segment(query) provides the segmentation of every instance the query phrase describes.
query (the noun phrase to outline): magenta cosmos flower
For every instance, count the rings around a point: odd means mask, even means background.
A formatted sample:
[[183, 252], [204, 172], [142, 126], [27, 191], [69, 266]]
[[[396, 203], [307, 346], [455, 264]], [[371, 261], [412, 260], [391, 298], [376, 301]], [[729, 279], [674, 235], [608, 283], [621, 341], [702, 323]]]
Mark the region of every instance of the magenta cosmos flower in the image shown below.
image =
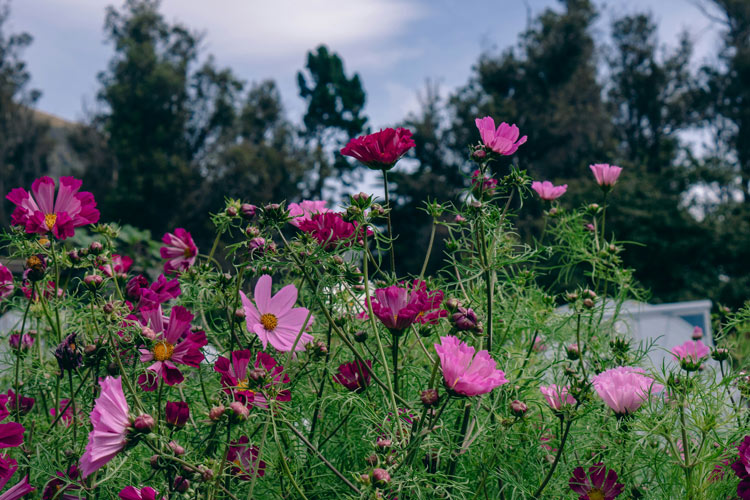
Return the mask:
[[644, 369], [625, 366], [621, 366], [604, 371], [592, 379], [592, 383], [599, 397], [619, 416], [631, 414], [640, 408], [643, 402], [648, 398], [650, 394], [659, 392], [663, 389], [662, 385], [658, 384], [651, 378], [645, 375]]
[[12, 295], [14, 288], [13, 276], [11, 272], [7, 267], [0, 263], [0, 300]]
[[121, 378], [108, 376], [100, 382], [101, 392], [94, 405], [90, 417], [93, 428], [88, 437], [88, 443], [79, 463], [83, 479], [102, 467], [116, 456], [126, 446], [129, 424], [129, 408], [123, 392]]
[[123, 256], [116, 254], [112, 254], [110, 262], [98, 267], [106, 276], [111, 277], [116, 274], [119, 277], [124, 277], [127, 273], [133, 263], [133, 259], [127, 256]]
[[589, 166], [594, 175], [597, 183], [604, 188], [610, 188], [614, 186], [623, 168], [617, 166], [606, 164], [594, 164]]
[[434, 324], [442, 317], [447, 316], [447, 311], [439, 309], [443, 299], [443, 291], [427, 291], [425, 282], [416, 279], [410, 287], [403, 287], [404, 283], [375, 290], [375, 297], [371, 297], [371, 304], [374, 315], [388, 328], [394, 332], [400, 332], [407, 328], [414, 323], [429, 324]]
[[[288, 384], [290, 380], [283, 368], [273, 357], [264, 352], [258, 352], [253, 367], [253, 375], [261, 380], [255, 381], [264, 391], [250, 389], [250, 375], [248, 371], [253, 354], [248, 350], [232, 351], [232, 361], [220, 355], [213, 369], [221, 375], [221, 381], [224, 392], [248, 406], [268, 407], [265, 392], [270, 394], [273, 387], [280, 384]], [[276, 391], [275, 400], [282, 402], [291, 400], [291, 394], [289, 389]]]
[[253, 476], [263, 477], [265, 473], [266, 463], [259, 459], [259, 449], [253, 445], [249, 445], [249, 438], [243, 435], [236, 441], [231, 442], [227, 456], [227, 462], [232, 463], [231, 472], [239, 479], [247, 481], [252, 480]]
[[581, 466], [574, 469], [573, 474], [569, 481], [569, 485], [572, 490], [579, 495], [579, 500], [613, 500], [621, 494], [624, 488], [624, 484], [617, 483], [618, 476], [614, 470], [607, 470], [602, 463], [597, 463], [588, 469], [587, 474]]
[[29, 484], [27, 474], [20, 482], [15, 485], [11, 487], [2, 494], [0, 494], [0, 500], [17, 500], [32, 492], [37, 489]]
[[[303, 220], [296, 226], [301, 230], [310, 235], [326, 250], [332, 250], [339, 246], [344, 247], [348, 247], [363, 240], [363, 232], [356, 222], [346, 222], [340, 214], [328, 211], [329, 212], [314, 214], [308, 219]], [[368, 228], [368, 235], [372, 235], [372, 231]]]
[[741, 480], [737, 487], [737, 493], [741, 500], [750, 500], [750, 435], [743, 438], [743, 440], [738, 447], [738, 459], [730, 466], [736, 475]]
[[298, 204], [294, 203], [289, 204], [288, 211], [291, 218], [288, 222], [298, 228], [303, 221], [310, 221], [312, 216], [316, 214], [331, 212], [326, 206], [327, 202], [323, 200], [304, 200]]
[[545, 181], [541, 182], [537, 181], [532, 182], [532, 188], [539, 196], [542, 200], [548, 201], [552, 201], [562, 196], [567, 191], [567, 184], [556, 186], [549, 181]]
[[302, 332], [294, 351], [301, 351], [305, 349], [305, 345], [313, 340], [313, 336], [302, 331], [306, 325], [306, 320], [309, 313], [308, 308], [293, 308], [297, 298], [297, 288], [291, 284], [284, 287], [272, 298], [272, 278], [268, 275], [262, 275], [255, 286], [255, 304], [242, 291], [240, 293], [246, 320], [246, 325], [249, 332], [254, 332], [260, 339], [264, 350], [269, 342], [277, 350], [281, 352], [290, 352], [297, 337]]
[[177, 363], [198, 368], [204, 356], [200, 349], [208, 343], [204, 332], [191, 332], [190, 325], [194, 317], [185, 307], [176, 306], [171, 309], [168, 321], [164, 316], [160, 304], [148, 304], [141, 309], [142, 319], [141, 323], [151, 328], [155, 335], [152, 345], [148, 348], [140, 348], [140, 362], [155, 361], [147, 369], [161, 377], [167, 385], [174, 385], [183, 381], [184, 377], [175, 364]]
[[190, 411], [188, 404], [183, 401], [178, 401], [174, 402], [167, 402], [165, 409], [165, 420], [169, 427], [183, 428], [189, 419]]
[[[22, 444], [25, 431], [25, 428], [20, 424], [16, 422], [8, 422], [4, 423], [0, 423], [0, 448], [6, 448], [17, 447]], [[0, 420], [7, 418], [10, 414], [6, 405], [9, 401], [7, 395], [3, 394], [0, 398]], [[11, 409], [15, 410], [15, 401], [14, 401]]]
[[573, 396], [569, 394], [569, 386], [558, 386], [553, 384], [549, 386], [540, 386], [540, 390], [549, 406], [554, 410], [559, 411], [565, 406], [576, 405], [576, 400]]
[[174, 233], [167, 233], [163, 236], [162, 241], [166, 246], [160, 248], [161, 257], [168, 260], [164, 265], [164, 269], [165, 273], [185, 271], [194, 264], [198, 253], [198, 249], [194, 242], [190, 233], [182, 228], [176, 228]]
[[481, 139], [485, 146], [500, 155], [511, 155], [517, 151], [518, 147], [527, 141], [527, 136], [519, 137], [520, 133], [518, 128], [515, 124], [510, 125], [503, 121], [496, 129], [493, 117], [488, 116], [483, 118], [476, 118], [475, 123], [480, 133]]
[[672, 349], [673, 358], [679, 361], [682, 368], [688, 371], [693, 371], [699, 368], [702, 362], [706, 360], [710, 354], [710, 349], [700, 340], [695, 341], [690, 340]]
[[490, 392], [496, 387], [508, 383], [502, 370], [497, 369], [497, 364], [485, 349], [475, 353], [475, 349], [453, 336], [442, 336], [440, 344], [433, 344], [440, 359], [445, 385], [448, 391], [465, 396], [474, 396]]
[[372, 361], [368, 359], [364, 365], [358, 359], [352, 362], [341, 364], [338, 368], [338, 373], [333, 376], [333, 380], [337, 383], [343, 386], [350, 391], [360, 393], [364, 391], [369, 385], [371, 381], [371, 375]]
[[[157, 491], [150, 487], [144, 487], [140, 489], [133, 486], [127, 486], [120, 491], [119, 496], [120, 500], [156, 500], [158, 495]], [[162, 497], [162, 500], [166, 500], [166, 497]]]
[[403, 128], [387, 128], [376, 133], [351, 139], [347, 145], [341, 149], [341, 155], [353, 157], [371, 169], [378, 170], [389, 170], [405, 155], [407, 151], [415, 146], [410, 130]]
[[14, 189], [5, 197], [17, 206], [11, 216], [11, 225], [23, 225], [27, 233], [45, 234], [51, 231], [57, 239], [65, 239], [74, 235], [74, 228], [98, 222], [100, 215], [93, 196], [90, 192], [78, 192], [83, 182], [72, 177], [60, 177], [59, 182], [59, 190], [55, 198], [55, 182], [51, 177], [45, 176], [33, 181], [31, 194], [21, 187]]

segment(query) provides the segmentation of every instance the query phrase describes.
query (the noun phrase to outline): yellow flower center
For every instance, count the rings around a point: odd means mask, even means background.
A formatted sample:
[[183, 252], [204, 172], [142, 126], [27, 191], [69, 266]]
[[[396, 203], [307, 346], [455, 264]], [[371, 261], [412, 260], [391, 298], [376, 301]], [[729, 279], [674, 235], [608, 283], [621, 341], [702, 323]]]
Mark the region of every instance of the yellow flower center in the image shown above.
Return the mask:
[[49, 244], [50, 242], [49, 238], [43, 237], [39, 239], [39, 244], [43, 246], [45, 246]]
[[261, 315], [260, 321], [264, 328], [269, 331], [273, 331], [278, 325], [278, 320], [276, 316], [269, 313]]
[[189, 258], [193, 256], [192, 250], [190, 248], [186, 248], [183, 253], [185, 258]]
[[46, 214], [44, 220], [45, 224], [50, 231], [52, 230], [55, 224], [57, 219], [57, 215], [55, 214]]
[[160, 341], [153, 346], [153, 351], [154, 358], [158, 361], [164, 361], [170, 359], [173, 353], [175, 346], [165, 341]]
[[591, 500], [604, 500], [605, 498], [604, 494], [599, 488], [591, 490], [588, 494], [588, 499]]
[[249, 383], [247, 379], [243, 379], [239, 381], [238, 380], [237, 386], [236, 386], [238, 390], [243, 391], [248, 391], [249, 387]]

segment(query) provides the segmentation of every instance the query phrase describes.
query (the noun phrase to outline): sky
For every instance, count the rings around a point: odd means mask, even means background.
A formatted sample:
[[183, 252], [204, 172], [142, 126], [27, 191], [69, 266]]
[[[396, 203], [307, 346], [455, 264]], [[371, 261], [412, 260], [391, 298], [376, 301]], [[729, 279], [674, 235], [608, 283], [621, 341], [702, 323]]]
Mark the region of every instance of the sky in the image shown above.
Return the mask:
[[[306, 53], [323, 42], [342, 56], [347, 73], [359, 72], [367, 94], [365, 113], [374, 129], [395, 124], [420, 106], [418, 94], [428, 80], [439, 83], [444, 94], [466, 82], [481, 51], [500, 50], [515, 44], [527, 21], [549, 7], [558, 8], [560, 3], [550, 0], [276, 0], [272, 2], [254, 0], [162, 0], [162, 11], [169, 21], [179, 21], [203, 34], [203, 55], [214, 54], [218, 65], [231, 67], [237, 75], [248, 83], [272, 77], [279, 85], [287, 112], [297, 122], [304, 112], [304, 102], [298, 97], [295, 76], [304, 65]], [[37, 108], [69, 120], [80, 120], [96, 108], [97, 74], [105, 69], [114, 49], [106, 43], [103, 25], [106, 5], [121, 5], [120, 0], [11, 0], [11, 16], [7, 33], [26, 31], [34, 36], [34, 44], [24, 53], [35, 87], [43, 92]], [[692, 2], [702, 0], [595, 0], [602, 13], [595, 27], [595, 36], [605, 38], [612, 20], [624, 14], [650, 10], [659, 23], [661, 42], [674, 45], [681, 30], [687, 30], [696, 44], [695, 65], [714, 55], [719, 31]]]

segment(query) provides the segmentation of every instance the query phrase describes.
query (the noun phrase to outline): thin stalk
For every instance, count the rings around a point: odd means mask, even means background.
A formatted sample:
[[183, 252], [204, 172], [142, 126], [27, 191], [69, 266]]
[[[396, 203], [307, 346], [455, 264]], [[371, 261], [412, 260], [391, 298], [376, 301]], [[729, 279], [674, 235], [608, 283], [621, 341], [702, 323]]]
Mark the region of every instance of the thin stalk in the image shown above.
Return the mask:
[[484, 272], [485, 277], [487, 308], [487, 330], [486, 345], [487, 351], [491, 353], [492, 349], [493, 331], [493, 311], [494, 291], [493, 274], [489, 269]]
[[73, 445], [75, 449], [77, 441], [77, 426], [78, 428], [77, 419], [77, 410], [75, 398], [75, 393], [73, 383], [72, 370], [68, 370], [68, 379], [69, 383], [70, 393], [71, 394], [69, 403], [72, 403], [73, 419], [72, 418], [73, 438]]
[[684, 395], [679, 406], [682, 440], [683, 446], [684, 464], [683, 469], [685, 474], [686, 488], [687, 496], [688, 500], [694, 500], [695, 496], [694, 496], [692, 480], [692, 473], [693, 465], [690, 460], [690, 450], [687, 432], [684, 408], [685, 402]]
[[[25, 326], [33, 295], [29, 300], [23, 316], [21, 329], [19, 334], [18, 345], [16, 349], [15, 377], [14, 384], [16, 396], [15, 395], [16, 415], [16, 421], [20, 423], [20, 375], [21, 353], [21, 347], [25, 330]], [[41, 349], [41, 342], [39, 338], [36, 342], [40, 344], [40, 351]]]
[[585, 364], [583, 358], [583, 348], [581, 344], [580, 336], [581, 324], [581, 314], [578, 312], [577, 319], [576, 337], [578, 352], [579, 350], [579, 363], [584, 381], [588, 381], [585, 368]]
[[393, 366], [393, 389], [395, 394], [399, 394], [398, 387], [398, 367], [399, 345], [399, 338], [398, 334], [392, 333], [392, 343], [391, 350]]
[[391, 220], [388, 183], [387, 176], [387, 170], [383, 169], [383, 175], [384, 189], [385, 203], [387, 211], [386, 215], [387, 217], [387, 227], [390, 246], [390, 268], [391, 272], [394, 276], [396, 275], [395, 260], [395, 253]]
[[572, 419], [567, 421], [563, 435], [561, 440], [560, 447], [556, 455], [553, 463], [542, 483], [537, 490], [532, 496], [532, 498], [542, 498], [541, 495], [544, 490], [551, 479], [553, 474], [556, 469], [562, 455], [563, 450], [569, 433], [570, 428], [572, 424]]
[[456, 449], [451, 458], [451, 461], [448, 468], [448, 475], [451, 479], [454, 477], [457, 464], [461, 449], [465, 440], [472, 407], [471, 403], [467, 402], [465, 405], [463, 418], [459, 435], [459, 440], [456, 444]]
[[424, 276], [432, 251], [436, 232], [437, 222], [434, 218], [433, 220], [428, 247], [422, 267], [419, 276], [419, 280], [422, 280]]
[[307, 498], [304, 494], [295, 480], [290, 470], [278, 437], [278, 433], [274, 416], [273, 404], [269, 412], [273, 429], [274, 438], [281, 460], [282, 467], [292, 485], [303, 500], [307, 500]]

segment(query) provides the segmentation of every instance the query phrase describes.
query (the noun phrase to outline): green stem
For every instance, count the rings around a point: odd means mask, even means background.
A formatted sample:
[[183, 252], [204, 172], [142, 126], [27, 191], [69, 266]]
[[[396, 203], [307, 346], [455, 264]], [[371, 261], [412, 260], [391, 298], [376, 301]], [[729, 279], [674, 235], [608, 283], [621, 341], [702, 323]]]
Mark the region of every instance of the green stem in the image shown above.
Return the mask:
[[[387, 212], [387, 226], [390, 248], [390, 268], [391, 272], [394, 276], [396, 275], [395, 260], [395, 253], [391, 220], [388, 182], [387, 177], [387, 172], [384, 168], [383, 173], [385, 203]], [[365, 262], [368, 259], [364, 258]]]
[[550, 469], [547, 474], [542, 483], [537, 490], [532, 496], [532, 498], [542, 498], [541, 495], [544, 490], [551, 479], [559, 463], [569, 432], [570, 428], [572, 424], [572, 420], [568, 420], [565, 427], [562, 437], [561, 441], [560, 446]]
[[399, 344], [399, 338], [398, 334], [392, 333], [392, 353], [393, 371], [393, 389], [396, 395], [399, 393], [398, 388], [398, 366]]
[[458, 434], [459, 440], [456, 444], [456, 449], [452, 455], [448, 468], [448, 478], [454, 478], [457, 464], [461, 449], [465, 440], [472, 407], [471, 403], [467, 401], [465, 405], [463, 418], [462, 420], [460, 433]]
[[422, 267], [419, 276], [419, 280], [422, 280], [426, 271], [427, 266], [432, 252], [436, 230], [437, 224], [437, 220], [433, 219], [428, 247]]
[[[16, 412], [16, 421], [20, 423], [20, 403], [19, 399], [20, 387], [20, 375], [21, 353], [21, 348], [25, 331], [25, 326], [28, 314], [33, 297], [33, 291], [32, 296], [29, 300], [23, 316], [21, 329], [19, 334], [18, 345], [16, 349], [16, 357], [15, 376], [14, 385], [16, 394], [15, 398]], [[40, 339], [37, 339], [37, 343], [40, 343]]]
[[75, 394], [73, 383], [72, 370], [68, 370], [68, 378], [71, 397], [69, 402], [72, 404], [73, 417], [72, 421], [73, 435], [73, 445], [75, 449], [77, 441], [77, 426], [78, 428], [77, 419], [77, 410], [75, 398], [76, 392]]

